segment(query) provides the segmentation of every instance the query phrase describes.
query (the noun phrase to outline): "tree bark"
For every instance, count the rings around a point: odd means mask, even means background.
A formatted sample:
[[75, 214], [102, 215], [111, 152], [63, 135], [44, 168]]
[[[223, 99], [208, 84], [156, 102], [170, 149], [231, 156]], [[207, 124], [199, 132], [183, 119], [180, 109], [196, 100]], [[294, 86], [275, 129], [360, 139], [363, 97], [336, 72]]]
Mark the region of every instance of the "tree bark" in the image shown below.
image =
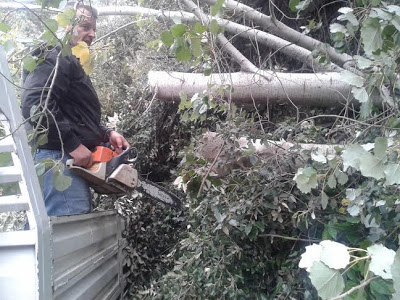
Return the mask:
[[221, 87], [225, 87], [222, 97], [238, 104], [259, 104], [292, 103], [296, 105], [319, 106], [328, 106], [332, 107], [345, 105], [352, 101], [351, 92], [351, 86], [339, 80], [341, 74], [336, 72], [328, 73], [298, 74], [296, 73], [277, 73], [273, 74], [273, 79], [269, 81], [260, 75], [241, 72], [228, 74], [214, 74], [210, 76], [204, 76], [203, 74], [155, 71], [150, 71], [148, 75], [148, 83], [151, 90], [159, 100], [166, 101], [180, 101], [179, 93], [182, 91], [190, 97], [205, 90], [214, 95], [217, 96], [220, 91]]
[[[289, 27], [283, 23], [277, 20], [272, 20], [272, 18], [248, 6], [233, 0], [225, 0], [224, 4], [233, 12], [233, 15], [242, 15], [260, 25], [264, 29], [271, 33], [308, 50], [312, 51], [319, 48], [325, 49], [327, 54], [333, 62], [344, 68], [351, 68], [351, 63], [353, 62], [353, 58], [347, 54], [340, 54], [332, 47], [297, 31]], [[204, 0], [206, 3], [215, 4], [217, 0]]]
[[[302, 62], [313, 70], [318, 71], [341, 71], [341, 68], [333, 64], [327, 65], [322, 65], [317, 61], [311, 57], [311, 51], [271, 34], [223, 19], [217, 18], [219, 26], [223, 27], [229, 32], [234, 35], [249, 39], [257, 43], [258, 42], [273, 50], [278, 51], [295, 60]], [[174, 19], [178, 19], [183, 23], [193, 23], [197, 21], [197, 18], [194, 14], [183, 11], [161, 11], [153, 9], [136, 6], [108, 6], [104, 7], [97, 7], [99, 16], [122, 15], [141, 15], [145, 17], [153, 16], [160, 21], [169, 21]], [[0, 3], [0, 9], [31, 9], [38, 9], [38, 6], [31, 5], [27, 6], [16, 3], [9, 3]], [[301, 34], [295, 31], [297, 34]]]
[[[271, 34], [243, 25], [220, 18], [216, 18], [218, 24], [231, 34], [260, 43], [267, 47], [284, 54], [291, 58], [301, 62], [308, 66], [315, 71], [341, 71], [341, 68], [333, 64], [327, 65], [322, 65], [311, 57], [311, 51]], [[122, 6], [118, 7], [99, 7], [97, 8], [99, 16], [118, 15], [137, 15], [139, 14], [145, 17], [152, 16], [161, 21], [169, 21], [175, 18], [179, 18], [182, 23], [193, 23], [198, 21], [197, 17], [192, 13], [181, 11], [160, 11], [152, 9], [140, 7]], [[299, 36], [301, 34], [294, 30]]]

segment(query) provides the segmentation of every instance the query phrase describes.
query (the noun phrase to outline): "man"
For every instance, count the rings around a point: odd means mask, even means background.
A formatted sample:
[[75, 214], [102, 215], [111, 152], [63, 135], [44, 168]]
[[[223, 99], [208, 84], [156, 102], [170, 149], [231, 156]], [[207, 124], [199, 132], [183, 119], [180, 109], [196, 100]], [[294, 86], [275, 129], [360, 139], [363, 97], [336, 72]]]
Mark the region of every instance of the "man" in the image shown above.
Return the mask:
[[[47, 129], [47, 142], [43, 145], [39, 145], [35, 155], [35, 161], [39, 162], [46, 159], [61, 160], [64, 164], [68, 158], [73, 158], [77, 166], [88, 167], [93, 163], [91, 150], [103, 142], [109, 142], [119, 154], [122, 150], [130, 145], [122, 135], [100, 125], [101, 111], [101, 106], [90, 79], [85, 73], [78, 59], [74, 56], [60, 56], [61, 45], [43, 54], [44, 61], [36, 67], [34, 71], [27, 75], [23, 85], [22, 98], [22, 114], [34, 127], [39, 119], [31, 117], [40, 107], [39, 111], [44, 111], [44, 116], [39, 126]], [[44, 176], [42, 188], [46, 209], [49, 216], [79, 214], [91, 212], [91, 195], [88, 182], [66, 169], [64, 174], [72, 178], [72, 185], [64, 191], [60, 192], [54, 187], [52, 171], [48, 169]], [[97, 12], [92, 6], [78, 5], [76, 9], [76, 18], [77, 22], [71, 30], [72, 34], [70, 41], [72, 47], [82, 40], [90, 46], [95, 37]], [[46, 101], [49, 91], [51, 97]], [[55, 75], [54, 85], [51, 83]]]

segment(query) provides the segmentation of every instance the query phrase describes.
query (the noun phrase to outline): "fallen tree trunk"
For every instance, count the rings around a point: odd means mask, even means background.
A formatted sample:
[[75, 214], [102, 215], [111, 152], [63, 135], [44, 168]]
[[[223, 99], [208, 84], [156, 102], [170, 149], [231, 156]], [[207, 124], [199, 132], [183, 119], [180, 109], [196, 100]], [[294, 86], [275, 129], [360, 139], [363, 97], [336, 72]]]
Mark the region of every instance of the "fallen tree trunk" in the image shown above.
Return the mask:
[[[218, 25], [225, 28], [227, 32], [240, 37], [252, 40], [253, 42], [260, 43], [269, 48], [280, 52], [293, 59], [303, 63], [313, 70], [318, 71], [341, 71], [342, 69], [338, 66], [333, 64], [323, 65], [311, 56], [311, 51], [279, 37], [275, 35], [267, 33], [263, 31], [220, 18], [216, 18]], [[197, 17], [192, 13], [184, 11], [165, 11], [147, 8], [139, 6], [107, 6], [103, 7], [96, 7], [99, 16], [124, 15], [140, 15], [143, 17], [153, 17], [159, 21], [170, 21], [178, 18], [182, 23], [194, 23], [198, 21]], [[26, 5], [18, 3], [0, 2], [0, 9], [25, 9], [38, 10], [38, 5]]]
[[238, 104], [263, 104], [292, 103], [296, 105], [319, 106], [342, 106], [348, 104], [352, 101], [351, 92], [351, 86], [346, 83], [339, 80], [341, 74], [336, 72], [328, 73], [316, 73], [308, 74], [286, 73], [274, 73], [271, 82], [261, 75], [241, 72], [226, 74], [214, 74], [210, 76], [204, 76], [203, 74], [155, 71], [150, 71], [148, 75], [148, 83], [151, 90], [157, 99], [164, 101], [179, 101], [179, 94], [181, 91], [190, 97], [196, 93], [202, 92], [206, 90], [210, 93], [216, 95], [220, 94], [221, 86], [225, 87], [223, 94], [223, 98]]
[[[286, 40], [311, 51], [319, 48], [324, 49], [333, 62], [346, 69], [351, 69], [351, 65], [353, 64], [353, 59], [350, 55], [343, 53], [344, 54], [338, 52], [332, 47], [317, 40], [309, 36], [303, 34], [291, 28], [278, 20], [273, 20], [271, 17], [260, 12], [251, 7], [233, 0], [225, 0], [224, 4], [233, 14], [233, 16], [241, 16], [251, 20], [269, 32]], [[205, 0], [206, 3], [211, 4], [215, 4], [218, 0]]]
[[[322, 71], [339, 71], [342, 69], [334, 64], [322, 65], [311, 56], [311, 51], [283, 39], [277, 36], [243, 25], [227, 20], [219, 18], [215, 18], [220, 26], [233, 35], [252, 40], [254, 42], [262, 44], [267, 47], [276, 51], [278, 51], [295, 60], [302, 62], [313, 70]], [[178, 19], [183, 23], [194, 23], [198, 21], [197, 17], [192, 13], [181, 11], [163, 11], [141, 7], [123, 6], [118, 7], [99, 7], [97, 8], [99, 16], [120, 15], [140, 15], [144, 17], [154, 17], [159, 21], [169, 21], [174, 19]]]

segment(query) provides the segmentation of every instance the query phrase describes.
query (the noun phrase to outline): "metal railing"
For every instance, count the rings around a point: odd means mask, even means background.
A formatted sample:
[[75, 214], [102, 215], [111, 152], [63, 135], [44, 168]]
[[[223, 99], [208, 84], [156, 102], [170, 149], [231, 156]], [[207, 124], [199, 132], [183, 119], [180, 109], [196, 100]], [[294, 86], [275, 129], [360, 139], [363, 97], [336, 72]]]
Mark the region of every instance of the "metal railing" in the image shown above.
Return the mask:
[[0, 197], [0, 213], [25, 212], [29, 222], [29, 230], [0, 232], [0, 300], [22, 299], [117, 299], [122, 293], [125, 285], [122, 273], [122, 249], [124, 242], [121, 235], [124, 223], [114, 210], [75, 216], [48, 217], [45, 208], [23, 121], [12, 82], [5, 54], [0, 45], [0, 119], [3, 135], [0, 139], [0, 155], [10, 155], [12, 160], [12, 166], [0, 166], [0, 185], [13, 184], [18, 186], [19, 192]]

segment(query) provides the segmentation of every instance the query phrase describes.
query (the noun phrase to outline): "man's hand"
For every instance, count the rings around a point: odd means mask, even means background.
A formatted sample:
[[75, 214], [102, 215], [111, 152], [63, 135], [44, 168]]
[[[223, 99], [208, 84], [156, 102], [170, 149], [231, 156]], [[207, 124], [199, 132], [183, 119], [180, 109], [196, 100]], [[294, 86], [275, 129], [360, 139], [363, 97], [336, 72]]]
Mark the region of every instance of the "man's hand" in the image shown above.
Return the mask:
[[123, 152], [123, 150], [127, 149], [129, 146], [129, 144], [127, 140], [120, 134], [115, 131], [111, 131], [110, 135], [109, 142], [115, 149], [115, 151], [119, 154]]
[[69, 153], [74, 159], [74, 163], [75, 165], [80, 166], [87, 168], [91, 166], [93, 164], [93, 160], [92, 153], [88, 148], [81, 144], [75, 149], [75, 150]]

